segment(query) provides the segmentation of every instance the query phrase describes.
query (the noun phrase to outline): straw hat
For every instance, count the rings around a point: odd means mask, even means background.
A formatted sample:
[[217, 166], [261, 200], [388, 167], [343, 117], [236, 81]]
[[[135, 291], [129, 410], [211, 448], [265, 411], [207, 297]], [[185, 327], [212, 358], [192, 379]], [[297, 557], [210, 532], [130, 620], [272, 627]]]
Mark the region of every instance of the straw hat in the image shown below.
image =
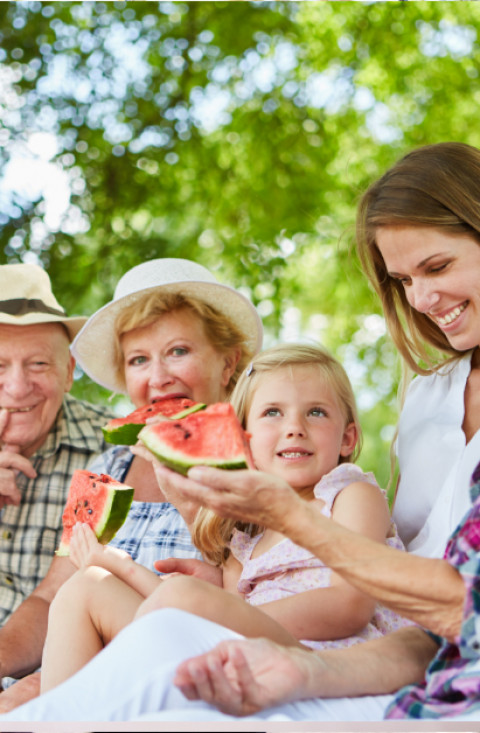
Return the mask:
[[16, 325], [20, 326], [47, 323], [61, 323], [65, 326], [71, 342], [86, 321], [87, 317], [67, 317], [64, 310], [57, 301], [52, 291], [50, 279], [46, 271], [40, 266], [28, 264], [9, 264], [0, 266], [0, 324]]
[[204, 267], [190, 260], [169, 258], [160, 258], [145, 262], [129, 270], [120, 280], [115, 290], [113, 300], [92, 315], [75, 339], [72, 345], [72, 352], [81, 368], [97, 383], [113, 391], [124, 392], [124, 387], [117, 381], [114, 345], [114, 324], [117, 317], [123, 309], [141, 298], [146, 294], [158, 290], [167, 293], [180, 293], [184, 295], [197, 297], [228, 317], [245, 335], [247, 344], [254, 354], [261, 348], [263, 332], [261, 320], [255, 308], [249, 300], [231, 287], [219, 283], [213, 275]]

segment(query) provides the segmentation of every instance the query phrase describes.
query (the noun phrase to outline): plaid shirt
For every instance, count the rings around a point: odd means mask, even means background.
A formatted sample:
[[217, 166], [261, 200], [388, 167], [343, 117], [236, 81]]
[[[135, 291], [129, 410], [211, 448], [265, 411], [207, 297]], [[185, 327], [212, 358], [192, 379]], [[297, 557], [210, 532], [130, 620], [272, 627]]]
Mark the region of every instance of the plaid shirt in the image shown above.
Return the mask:
[[[173, 557], [201, 559], [201, 553], [193, 546], [188, 528], [180, 514], [173, 505], [167, 502], [143, 502], [134, 500], [132, 504], [126, 521], [109, 544], [128, 552], [134, 560], [152, 570], [154, 560]], [[96, 473], [105, 473], [120, 481], [124, 481], [134, 455], [127, 446], [115, 446], [97, 458], [90, 468]]]
[[466, 587], [466, 596], [461, 631], [456, 643], [449, 643], [439, 637], [433, 637], [440, 643], [440, 649], [427, 670], [425, 682], [420, 685], [413, 685], [403, 688], [387, 711], [386, 717], [390, 719], [406, 718], [415, 719], [440, 719], [472, 713], [478, 710], [478, 717], [480, 721], [480, 462], [472, 475], [471, 496], [473, 505], [452, 536], [445, 552], [445, 559], [461, 573]]
[[29, 479], [21, 472], [15, 481], [23, 496], [20, 506], [5, 506], [0, 513], [0, 624], [4, 623], [12, 612], [34, 589], [47, 573], [60, 539], [62, 528], [62, 515], [74, 469], [86, 469], [93, 457], [105, 449], [101, 428], [110, 416], [106, 410], [75, 399], [67, 394], [55, 423], [45, 443], [30, 459], [37, 473], [36, 479]]

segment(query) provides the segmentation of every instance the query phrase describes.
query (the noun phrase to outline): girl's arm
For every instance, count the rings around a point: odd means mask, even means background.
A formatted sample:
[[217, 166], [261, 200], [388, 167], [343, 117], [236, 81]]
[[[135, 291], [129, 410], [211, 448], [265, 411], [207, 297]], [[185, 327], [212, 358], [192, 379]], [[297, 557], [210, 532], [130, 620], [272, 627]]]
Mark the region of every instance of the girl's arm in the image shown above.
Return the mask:
[[[372, 618], [375, 608], [375, 599], [358, 590], [336, 573], [332, 573], [330, 587], [317, 589], [299, 593], [277, 601], [263, 604], [260, 608], [284, 626], [298, 639], [313, 639], [320, 640], [344, 638], [360, 632]], [[387, 504], [384, 497], [378, 488], [366, 482], [354, 482], [341, 491], [335, 500], [332, 511], [332, 519], [354, 531], [364, 535], [383, 544], [391, 523]]]
[[162, 581], [161, 577], [133, 560], [126, 552], [109, 546], [100, 544], [89, 524], [77, 523], [73, 529], [70, 547], [70, 561], [79, 569], [93, 565], [102, 567], [126, 583], [142, 596], [146, 597], [155, 590]]
[[240, 594], [237, 588], [238, 583], [243, 568], [240, 562], [230, 553], [228, 559], [222, 567], [222, 586], [224, 590], [226, 590], [235, 595], [244, 596]]

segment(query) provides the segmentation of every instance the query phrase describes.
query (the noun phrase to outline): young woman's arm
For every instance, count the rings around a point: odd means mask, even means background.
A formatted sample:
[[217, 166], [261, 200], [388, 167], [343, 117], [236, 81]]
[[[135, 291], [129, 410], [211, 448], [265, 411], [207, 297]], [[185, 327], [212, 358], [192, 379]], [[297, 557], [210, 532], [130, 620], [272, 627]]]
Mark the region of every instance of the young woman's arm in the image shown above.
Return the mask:
[[298, 505], [294, 523], [288, 518], [289, 526], [286, 530], [295, 541], [295, 538], [358, 589], [370, 594], [392, 609], [439, 635], [455, 642], [461, 627], [466, 590], [461, 574], [449, 563], [441, 559], [425, 558], [374, 543], [368, 538], [349, 531], [334, 522], [325, 526], [325, 520], [314, 506], [305, 503]]
[[[331, 586], [297, 593], [286, 598], [257, 606], [245, 602], [238, 590], [238, 582], [242, 569], [241, 563], [231, 554], [223, 568], [223, 588], [218, 588], [195, 578], [178, 576], [168, 579], [157, 588], [142, 605], [139, 614], [147, 613], [160, 608], [175, 607], [206, 618], [247, 636], [264, 637], [288, 646], [298, 646], [302, 639], [315, 640], [335, 639], [350, 636], [362, 630], [372, 617], [376, 602], [350, 585], [338, 576], [334, 575]], [[357, 482], [344, 489], [335, 500], [333, 515], [344, 523], [355, 529], [369, 534], [374, 540], [384, 541], [390, 524], [387, 504], [379, 489], [365, 482]], [[345, 491], [345, 496], [338, 500]]]
[[461, 575], [447, 561], [421, 557], [373, 542], [369, 537], [362, 536], [323, 516], [315, 503], [302, 500], [284, 481], [270, 475], [255, 471], [225, 471], [204, 467], [196, 467], [189, 471], [189, 479], [169, 472], [178, 492], [187, 497], [192, 496], [221, 516], [256, 522], [281, 532], [298, 544], [306, 548], [358, 589], [369, 594], [394, 610], [449, 640], [455, 640], [462, 623], [465, 589]]
[[240, 641], [224, 641], [208, 653], [184, 661], [177, 669], [174, 682], [189, 700], [203, 699], [226, 713], [236, 715], [251, 715], [266, 708], [292, 701], [310, 698], [350, 697], [391, 693], [405, 685], [422, 682], [427, 667], [438, 648], [434, 641], [418, 627], [411, 627], [346, 649], [321, 651], [314, 653], [291, 647], [282, 647], [264, 639], [252, 639]]

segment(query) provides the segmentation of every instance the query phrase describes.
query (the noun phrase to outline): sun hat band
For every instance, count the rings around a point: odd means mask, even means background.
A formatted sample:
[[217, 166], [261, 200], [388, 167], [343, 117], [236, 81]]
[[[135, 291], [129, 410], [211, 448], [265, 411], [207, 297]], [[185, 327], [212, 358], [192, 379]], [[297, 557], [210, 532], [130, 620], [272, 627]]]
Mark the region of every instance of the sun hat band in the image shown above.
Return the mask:
[[37, 299], [16, 298], [3, 301], [0, 301], [0, 312], [16, 316], [34, 313], [42, 313], [60, 316], [62, 317], [66, 316], [65, 311], [50, 307], [41, 300]]
[[258, 352], [262, 345], [263, 329], [261, 319], [252, 303], [242, 294], [230, 286], [222, 284], [206, 268], [192, 261], [178, 258], [157, 258], [136, 266], [123, 275], [117, 285], [113, 299], [90, 317], [73, 342], [71, 349], [78, 364], [86, 374], [99, 384], [114, 392], [124, 392], [125, 388], [118, 380], [115, 352], [115, 321], [122, 311], [147, 295], [154, 292], [173, 293], [196, 298], [211, 306], [230, 320], [244, 334], [245, 342], [254, 354]]

